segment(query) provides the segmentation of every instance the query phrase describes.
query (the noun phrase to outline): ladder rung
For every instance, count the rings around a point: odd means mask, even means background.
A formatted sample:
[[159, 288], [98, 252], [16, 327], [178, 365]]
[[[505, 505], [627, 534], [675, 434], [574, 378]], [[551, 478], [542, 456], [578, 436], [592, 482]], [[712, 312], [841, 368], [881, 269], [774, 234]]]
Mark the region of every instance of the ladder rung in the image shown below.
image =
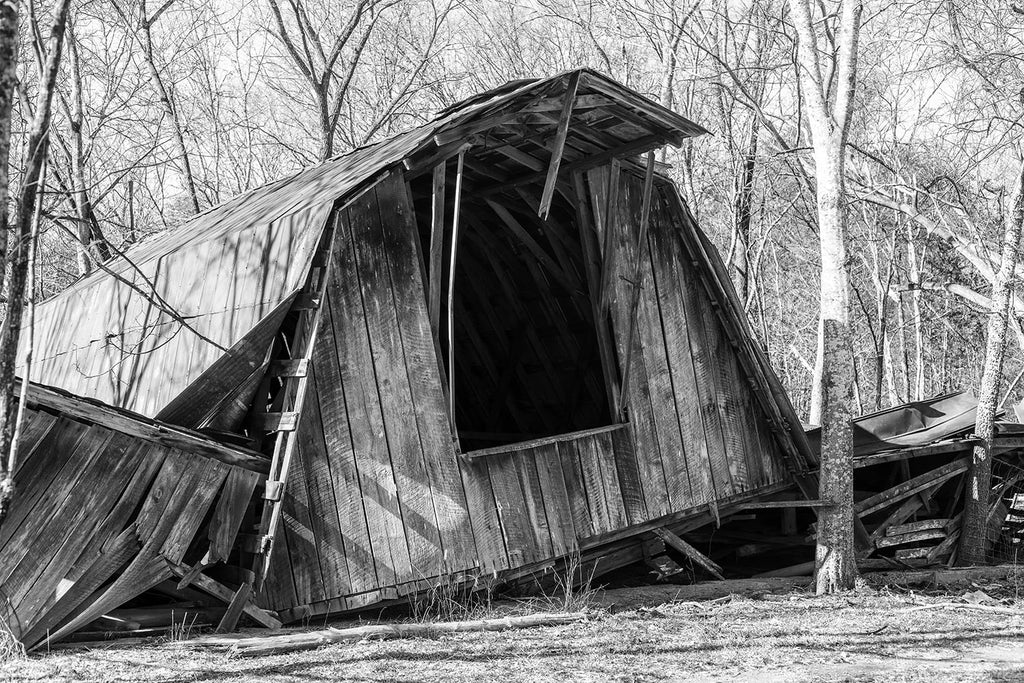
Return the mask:
[[270, 372], [272, 377], [296, 378], [307, 377], [308, 371], [309, 359], [301, 358], [303, 359], [283, 360], [279, 360], [273, 361], [270, 365]]
[[273, 480], [266, 481], [263, 498], [268, 501], [276, 502], [281, 500], [282, 496], [284, 482]]
[[293, 431], [297, 428], [298, 420], [298, 412], [275, 412], [273, 413], [264, 413], [257, 416], [256, 421], [257, 426], [264, 431], [270, 432], [281, 431]]

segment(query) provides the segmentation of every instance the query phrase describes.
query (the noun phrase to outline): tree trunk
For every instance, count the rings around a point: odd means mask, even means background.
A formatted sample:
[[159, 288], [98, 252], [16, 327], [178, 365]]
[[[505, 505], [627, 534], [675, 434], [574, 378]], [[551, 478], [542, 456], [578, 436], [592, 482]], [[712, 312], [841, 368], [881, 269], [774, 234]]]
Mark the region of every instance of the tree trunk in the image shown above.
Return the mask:
[[71, 132], [71, 157], [75, 208], [77, 216], [77, 230], [79, 241], [77, 248], [78, 267], [80, 276], [88, 275], [92, 269], [93, 260], [105, 261], [111, 257], [109, 246], [102, 234], [91, 200], [86, 179], [86, 168], [85, 148], [83, 136], [84, 116], [82, 92], [82, 81], [77, 42], [73, 26], [69, 25], [67, 39], [71, 90], [72, 108], [68, 113]]
[[[821, 62], [822, 57], [809, 0], [789, 0], [797, 38], [800, 82], [814, 150], [816, 197], [821, 259], [819, 357], [821, 384], [821, 418], [820, 497], [832, 504], [819, 513], [815, 562], [815, 584], [818, 594], [853, 589], [855, 581], [852, 445], [853, 358], [850, 345], [849, 265], [847, 261], [847, 228], [845, 174], [845, 148], [856, 83], [857, 51], [862, 6], [855, 0], [841, 2], [834, 38], [837, 48], [828, 78]], [[820, 2], [826, 32], [830, 30], [830, 11]]]
[[[141, 21], [142, 43], [144, 59], [155, 89], [161, 102], [171, 121], [171, 130], [180, 160], [180, 170], [193, 213], [197, 214], [201, 211], [189, 154], [185, 142], [183, 127], [178, 110], [173, 101], [155, 61], [154, 48], [152, 38], [152, 25], [159, 13], [152, 18], [142, 17]], [[142, 11], [145, 12], [145, 4]]]
[[734, 241], [733, 263], [737, 276], [737, 288], [745, 309], [748, 313], [752, 302], [750, 262], [749, 256], [755, 182], [756, 160], [758, 144], [758, 121], [752, 115], [749, 134], [742, 162], [742, 170], [736, 183], [734, 203]]
[[817, 203], [821, 249], [821, 365], [822, 401], [821, 414], [822, 436], [820, 481], [820, 497], [832, 503], [832, 507], [824, 509], [818, 519], [815, 584], [819, 594], [852, 588], [855, 580], [852, 447], [853, 359], [850, 349], [849, 271], [846, 256], [847, 235], [841, 150], [838, 146], [830, 148], [824, 146], [815, 153], [817, 189]]
[[968, 476], [964, 516], [958, 561], [962, 565], [984, 564], [987, 558], [987, 520], [991, 487], [991, 442], [994, 432], [994, 422], [999, 400], [999, 391], [1005, 354], [1008, 320], [1013, 289], [1013, 280], [1024, 217], [1024, 193], [1021, 188], [1024, 181], [1024, 163], [1022, 163], [1015, 181], [1010, 203], [1010, 211], [1006, 212], [1004, 233], [999, 265], [992, 291], [993, 308], [988, 322], [985, 359], [978, 400], [975, 434], [981, 441], [974, 449]]
[[38, 193], [49, 145], [49, 130], [52, 100], [58, 73], [70, 0], [61, 0], [55, 8], [53, 23], [47, 43], [47, 60], [41, 75], [34, 116], [28, 135], [28, 158], [15, 209], [15, 219], [12, 225], [14, 240], [11, 246], [9, 275], [4, 289], [7, 296], [8, 310], [0, 331], [0, 525], [5, 517], [13, 491], [13, 463], [10, 458], [16, 424], [17, 398], [14, 393], [15, 379], [15, 367], [29, 266], [30, 243]]
[[[18, 43], [18, 3], [11, 1], [0, 1], [0, 265], [5, 262], [8, 240], [8, 206], [9, 164], [11, 133], [11, 121], [15, 92]], [[0, 281], [4, 277], [0, 271]]]

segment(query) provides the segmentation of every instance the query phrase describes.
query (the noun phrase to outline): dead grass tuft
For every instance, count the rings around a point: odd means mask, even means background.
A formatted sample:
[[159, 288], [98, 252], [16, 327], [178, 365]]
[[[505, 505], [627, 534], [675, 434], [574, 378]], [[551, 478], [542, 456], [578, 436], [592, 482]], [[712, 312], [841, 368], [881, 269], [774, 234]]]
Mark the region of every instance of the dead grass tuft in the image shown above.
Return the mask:
[[194, 614], [190, 621], [188, 612], [183, 612], [180, 623], [175, 619], [175, 615], [172, 609], [171, 618], [171, 622], [166, 639], [170, 642], [179, 642], [191, 639], [198, 618], [198, 614]]
[[555, 570], [553, 577], [555, 584], [554, 589], [549, 593], [545, 592], [539, 601], [539, 605], [547, 611], [558, 612], [582, 612], [593, 611], [595, 604], [596, 589], [592, 587], [592, 582], [596, 569], [596, 565], [590, 567], [588, 572], [584, 567], [580, 555], [577, 550], [567, 557], [563, 566], [560, 570]]
[[482, 586], [455, 581], [451, 577], [444, 576], [437, 578], [428, 590], [411, 596], [409, 600], [412, 619], [417, 622], [423, 623], [443, 621], [457, 621], [484, 617], [492, 612], [492, 591], [490, 586]]
[[23, 645], [16, 637], [5, 620], [0, 617], [0, 665], [20, 660], [27, 659], [27, 654]]

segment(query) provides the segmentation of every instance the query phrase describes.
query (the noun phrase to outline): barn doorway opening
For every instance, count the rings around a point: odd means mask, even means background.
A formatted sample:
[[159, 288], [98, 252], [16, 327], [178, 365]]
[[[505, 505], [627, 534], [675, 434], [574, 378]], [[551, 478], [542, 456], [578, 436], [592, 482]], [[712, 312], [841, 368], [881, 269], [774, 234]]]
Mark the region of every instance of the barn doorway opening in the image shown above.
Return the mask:
[[[446, 184], [445, 238], [437, 286], [443, 283], [436, 341], [445, 382], [449, 379], [448, 343], [453, 343], [454, 378], [451, 403], [461, 451], [466, 452], [613, 424], [611, 388], [617, 377], [610, 341], [600, 345], [599, 334], [610, 334], [596, 325], [591, 281], [599, 268], [594, 234], [581, 232], [581, 219], [572, 188], [559, 187], [546, 220], [537, 216], [543, 183], [503, 186], [486, 174], [486, 160], [465, 155], [455, 267], [451, 341], [447, 336], [448, 288], [456, 179], [450, 178]], [[433, 194], [429, 176], [412, 184], [428, 284], [429, 278]]]

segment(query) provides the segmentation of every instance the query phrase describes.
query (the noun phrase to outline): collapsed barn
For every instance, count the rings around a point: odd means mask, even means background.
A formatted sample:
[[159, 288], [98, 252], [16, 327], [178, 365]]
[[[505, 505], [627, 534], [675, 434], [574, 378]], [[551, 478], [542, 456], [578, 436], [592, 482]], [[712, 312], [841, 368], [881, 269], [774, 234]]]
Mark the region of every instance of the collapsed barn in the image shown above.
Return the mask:
[[[219, 625], [230, 629], [242, 611], [267, 626], [403, 600], [442, 581], [511, 581], [545, 572], [575, 554], [597, 574], [654, 554], [650, 538], [708, 562], [678, 534], [798, 487], [813, 498], [815, 459], [792, 407], [751, 334], [722, 262], [652, 153], [703, 132], [701, 127], [595, 72], [580, 70], [544, 80], [511, 83], [448, 108], [429, 124], [341, 156], [208, 210], [174, 231], [147, 240], [37, 308], [31, 382], [60, 388], [32, 393], [33, 416], [23, 438], [26, 462], [51, 463], [45, 487], [60, 486], [60, 495], [20, 496], [13, 519], [39, 519], [82, 504], [73, 524], [52, 524], [42, 536], [30, 525], [6, 525], [0, 569], [12, 630], [30, 646], [70, 633], [147, 591], [200, 589], [229, 605]], [[121, 427], [84, 439], [82, 407], [114, 411]], [[39, 467], [21, 467], [19, 489], [36, 486]], [[200, 456], [182, 441], [217, 445]], [[156, 436], [179, 434], [173, 454]], [[65, 397], [58, 411], [39, 396]]]

